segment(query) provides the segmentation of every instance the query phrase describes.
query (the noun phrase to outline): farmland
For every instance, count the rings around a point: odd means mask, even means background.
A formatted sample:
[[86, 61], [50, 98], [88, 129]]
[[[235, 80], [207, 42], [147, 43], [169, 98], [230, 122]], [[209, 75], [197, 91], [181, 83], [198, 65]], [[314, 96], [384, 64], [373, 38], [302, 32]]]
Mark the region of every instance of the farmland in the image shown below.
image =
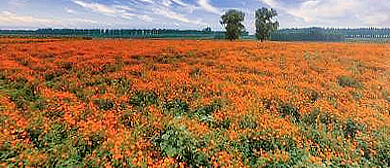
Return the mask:
[[254, 41], [162, 40], [125, 40], [103, 39], [99, 40], [65, 39], [61, 40], [0, 38], [0, 165], [7, 167], [45, 167], [207, 167], [390, 167], [390, 44], [274, 42], [259, 43]]

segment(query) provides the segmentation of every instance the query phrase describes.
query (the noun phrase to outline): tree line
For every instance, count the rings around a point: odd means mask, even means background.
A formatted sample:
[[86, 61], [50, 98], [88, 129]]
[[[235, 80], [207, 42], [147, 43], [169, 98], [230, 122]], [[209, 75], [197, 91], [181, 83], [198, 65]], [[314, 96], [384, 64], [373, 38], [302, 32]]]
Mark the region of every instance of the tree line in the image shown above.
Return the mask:
[[[203, 30], [188, 30], [166, 29], [111, 29], [55, 29], [47, 28], [49, 29], [27, 30], [0, 30], [0, 35], [22, 36], [43, 37], [80, 37], [103, 38], [173, 38], [206, 39], [225, 39], [225, 32], [221, 31], [211, 31], [211, 28], [206, 28]], [[245, 32], [241, 35], [247, 36], [249, 32]]]
[[346, 37], [347, 38], [365, 37], [368, 38], [386, 38], [390, 37], [390, 28], [356, 28], [352, 29], [348, 28], [328, 28], [312, 27], [310, 28], [301, 28], [281, 29], [276, 31], [275, 33], [284, 34], [311, 34], [315, 33], [328, 34], [341, 35]]

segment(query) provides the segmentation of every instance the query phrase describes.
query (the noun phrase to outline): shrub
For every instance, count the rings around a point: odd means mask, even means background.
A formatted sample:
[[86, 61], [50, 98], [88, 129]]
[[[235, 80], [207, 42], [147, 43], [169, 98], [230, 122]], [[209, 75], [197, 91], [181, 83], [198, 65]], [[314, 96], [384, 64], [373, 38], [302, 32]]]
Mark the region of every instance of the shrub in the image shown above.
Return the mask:
[[153, 61], [153, 62], [161, 64], [174, 64], [174, 63], [183, 61], [185, 58], [185, 56], [180, 54], [174, 53], [168, 53], [170, 54], [157, 56], [152, 57]]
[[303, 117], [303, 121], [305, 124], [314, 128], [317, 128], [318, 123], [319, 124], [323, 124], [327, 126], [330, 124], [338, 122], [337, 121], [337, 119], [333, 116], [328, 113], [321, 112], [319, 109], [316, 108], [313, 110], [308, 114], [307, 114]]
[[373, 159], [375, 159], [374, 162], [375, 163], [380, 167], [381, 166], [390, 167], [390, 150], [389, 152], [390, 146], [390, 139], [386, 139], [380, 142], [379, 146], [376, 151], [377, 152]]
[[301, 118], [301, 116], [299, 112], [298, 113], [298, 109], [290, 104], [283, 104], [279, 106], [278, 110], [279, 112], [282, 116], [283, 117], [289, 116], [293, 117], [291, 118], [293, 122], [299, 122]]
[[134, 127], [137, 121], [134, 117], [134, 112], [126, 112], [121, 116], [120, 120], [122, 124], [128, 128], [130, 128]]
[[95, 99], [94, 98], [93, 103], [98, 106], [100, 110], [109, 110], [113, 108], [114, 106], [114, 102], [110, 101], [112, 100], [104, 99]]
[[182, 116], [180, 115], [186, 114], [190, 111], [188, 103], [183, 100], [177, 99], [174, 100], [166, 103], [165, 103], [163, 107], [164, 108], [164, 112], [168, 114], [172, 114], [177, 117], [178, 116]]
[[149, 91], [138, 91], [132, 96], [128, 102], [129, 102], [129, 104], [139, 108], [142, 108], [149, 105], [156, 104], [158, 99], [158, 98], [155, 92]]
[[264, 98], [259, 100], [262, 102], [263, 106], [265, 109], [269, 110], [274, 107], [276, 107], [280, 104], [282, 104], [281, 100], [273, 98], [269, 99], [268, 98]]
[[195, 116], [201, 122], [203, 122], [209, 125], [209, 126], [213, 126], [214, 122], [213, 118], [214, 112], [222, 107], [222, 102], [218, 101], [214, 101], [212, 104], [204, 106], [201, 106], [196, 109], [189, 114], [189, 116], [190, 118]]
[[[267, 166], [276, 167], [271, 165], [280, 164], [287, 167], [291, 167], [302, 161], [303, 157], [301, 156], [303, 155], [302, 151], [298, 150], [297, 146], [294, 140], [289, 137], [283, 137], [276, 139], [273, 137], [266, 138], [262, 137], [258, 137], [257, 135], [248, 135], [240, 138], [237, 144], [238, 149], [242, 153], [244, 164], [248, 165], [252, 167], [269, 167]], [[273, 154], [277, 150], [285, 151], [292, 155], [297, 155], [296, 158], [292, 158], [286, 163], [279, 163], [279, 161], [266, 159], [262, 157], [260, 151], [266, 152], [269, 154]]]
[[64, 62], [60, 64], [62, 68], [66, 70], [70, 70], [74, 67], [74, 63], [70, 62]]
[[101, 73], [105, 74], [109, 72], [116, 72], [122, 70], [123, 66], [122, 64], [112, 63], [108, 64], [106, 64], [102, 66]]
[[190, 71], [189, 75], [194, 78], [198, 76], [202, 75], [202, 71], [198, 68], [194, 68], [194, 69]]
[[247, 115], [243, 116], [243, 120], [242, 118], [238, 123], [238, 124], [241, 129], [250, 128], [250, 129], [254, 129], [258, 126], [256, 121], [256, 117], [254, 116], [248, 116]]
[[102, 145], [105, 140], [105, 136], [102, 132], [93, 133], [84, 137], [79, 135], [77, 129], [68, 127], [64, 124], [60, 123], [54, 123], [46, 132], [39, 128], [31, 128], [27, 129], [27, 131], [31, 141], [35, 146], [34, 150], [37, 150], [37, 152], [44, 152], [47, 157], [42, 164], [51, 167], [76, 167], [87, 164], [83, 161], [85, 161], [86, 156], [91, 155], [95, 149]]
[[28, 135], [30, 138], [30, 140], [35, 147], [38, 148], [38, 149], [43, 147], [44, 145], [43, 141], [42, 143], [42, 138], [41, 134], [43, 134], [43, 130], [39, 128], [30, 128], [28, 129], [27, 130]]
[[36, 101], [40, 99], [40, 96], [37, 84], [33, 83], [28, 83], [27, 79], [23, 78], [19, 78], [13, 81], [8, 79], [4, 79], [0, 80], [0, 84], [2, 85], [0, 88], [2, 90], [6, 93], [10, 95], [11, 99], [15, 104], [17, 108], [25, 110], [27, 110], [27, 108], [30, 104], [32, 102]]
[[320, 95], [317, 91], [313, 90], [309, 90], [308, 93], [306, 93], [310, 99], [309, 100], [313, 103], [319, 99], [320, 97]]
[[231, 127], [232, 120], [229, 118], [225, 118], [221, 121], [213, 121], [213, 123], [212, 127], [215, 128], [229, 129], [230, 125]]
[[185, 162], [191, 167], [211, 167], [210, 162], [208, 157], [203, 153], [197, 150], [203, 147], [202, 142], [193, 136], [185, 128], [181, 127], [179, 128], [175, 126], [170, 125], [165, 128], [161, 134], [153, 139], [154, 146], [158, 148], [162, 156], [167, 157], [175, 158], [179, 162]]
[[32, 107], [33, 110], [43, 110], [47, 108], [47, 103], [45, 99], [41, 99], [43, 98], [41, 97], [35, 101]]
[[49, 72], [45, 73], [45, 74], [44, 76], [46, 81], [51, 81], [61, 77], [64, 73], [65, 72], [60, 71], [56, 71], [54, 72]]
[[14, 150], [12, 146], [9, 142], [7, 142], [1, 145], [0, 146], [0, 162], [3, 163], [9, 162], [9, 159], [17, 157], [19, 154], [19, 150], [18, 152], [15, 148]]
[[119, 78], [112, 81], [112, 85], [114, 86], [117, 93], [118, 94], [122, 95], [127, 94], [130, 92], [131, 88], [131, 81], [130, 81], [127, 79], [123, 77], [124, 78]]
[[101, 132], [97, 132], [89, 135], [84, 139], [83, 140], [79, 139], [79, 140], [75, 142], [74, 146], [77, 150], [77, 154], [82, 158], [83, 158], [88, 155], [92, 154], [94, 150], [104, 143], [106, 139], [105, 135]]
[[49, 107], [46, 112], [45, 114], [46, 118], [47, 116], [48, 118], [53, 120], [54, 119], [60, 118], [64, 115], [64, 111], [63, 111], [56, 107]]
[[45, 144], [45, 146], [48, 146], [53, 147], [57, 145], [62, 144], [65, 142], [68, 137], [69, 136], [68, 131], [65, 125], [63, 124], [54, 124], [50, 127], [52, 128], [46, 133], [45, 132], [42, 140], [43, 140]]
[[338, 82], [339, 85], [343, 87], [347, 87], [360, 88], [363, 86], [362, 82], [354, 78], [348, 76], [342, 75], [337, 78]]
[[353, 120], [349, 119], [348, 119], [343, 126], [343, 130], [344, 136], [354, 139], [352, 138], [355, 138], [356, 133], [359, 131], [359, 127]]

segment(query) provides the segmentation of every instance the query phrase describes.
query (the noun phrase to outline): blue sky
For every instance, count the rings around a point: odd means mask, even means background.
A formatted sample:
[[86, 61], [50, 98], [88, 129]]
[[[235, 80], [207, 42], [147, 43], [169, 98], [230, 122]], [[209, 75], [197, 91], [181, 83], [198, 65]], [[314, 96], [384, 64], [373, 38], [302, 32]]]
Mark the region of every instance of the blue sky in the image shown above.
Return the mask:
[[124, 0], [0, 0], [0, 29], [25, 29], [48, 28], [106, 28], [110, 29], [123, 28], [141, 28], [202, 29], [208, 26], [215, 30], [221, 30], [223, 29], [219, 23], [220, 17], [225, 11], [232, 8], [241, 10], [246, 13], [244, 24], [250, 33], [254, 33], [254, 13], [257, 8], [266, 7], [271, 7], [277, 10], [279, 14], [278, 18], [282, 28], [319, 26], [324, 27], [390, 27], [390, 0], [240, 0]]

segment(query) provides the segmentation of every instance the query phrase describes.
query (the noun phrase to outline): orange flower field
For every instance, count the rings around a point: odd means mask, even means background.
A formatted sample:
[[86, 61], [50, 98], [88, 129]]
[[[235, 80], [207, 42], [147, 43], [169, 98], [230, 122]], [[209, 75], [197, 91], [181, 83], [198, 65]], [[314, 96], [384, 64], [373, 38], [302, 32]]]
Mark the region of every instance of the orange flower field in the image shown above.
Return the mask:
[[236, 41], [156, 40], [137, 40], [27, 39], [0, 38], [0, 167], [390, 167], [390, 44], [272, 42]]

